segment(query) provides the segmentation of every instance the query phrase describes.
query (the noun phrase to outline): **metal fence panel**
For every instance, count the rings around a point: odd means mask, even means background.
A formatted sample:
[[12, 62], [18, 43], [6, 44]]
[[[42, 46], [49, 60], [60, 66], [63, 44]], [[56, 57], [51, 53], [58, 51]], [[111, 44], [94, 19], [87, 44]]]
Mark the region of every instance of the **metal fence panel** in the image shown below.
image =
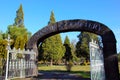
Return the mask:
[[102, 48], [100, 48], [100, 47], [97, 43], [92, 41], [92, 42], [89, 43], [90, 55], [91, 69], [91, 80], [105, 80], [105, 76], [104, 67], [104, 61], [103, 57]]
[[[34, 76], [34, 68], [36, 68], [32, 66], [36, 66], [35, 63], [35, 59], [36, 53], [32, 51], [26, 50], [21, 50], [11, 49], [13, 50], [9, 50], [9, 57], [8, 61], [9, 59], [8, 64], [8, 72], [7, 79], [22, 78], [27, 77]], [[6, 62], [7, 60], [1, 58], [0, 61], [0, 80], [5, 80], [6, 68]], [[19, 53], [19, 57], [18, 55]]]

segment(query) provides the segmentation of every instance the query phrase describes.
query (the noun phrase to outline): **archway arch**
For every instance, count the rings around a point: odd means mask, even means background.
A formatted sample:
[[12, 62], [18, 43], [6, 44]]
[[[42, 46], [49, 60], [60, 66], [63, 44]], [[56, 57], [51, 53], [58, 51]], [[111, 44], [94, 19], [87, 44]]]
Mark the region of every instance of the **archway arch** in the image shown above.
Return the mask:
[[65, 20], [57, 22], [56, 23], [45, 26], [45, 27], [34, 34], [29, 40], [27, 45], [27, 49], [28, 48], [32, 49], [31, 48], [37, 53], [38, 53], [37, 48], [39, 43], [43, 41], [45, 39], [49, 37], [58, 33], [64, 32], [77, 31], [84, 31], [94, 33], [100, 35], [102, 37], [103, 47], [104, 64], [105, 70], [105, 74], [106, 80], [119, 80], [119, 76], [118, 63], [117, 55], [116, 46], [116, 40], [114, 35], [112, 31], [113, 30], [111, 30], [105, 25], [101, 23], [95, 21], [87, 20], [76, 19], [74, 20]]

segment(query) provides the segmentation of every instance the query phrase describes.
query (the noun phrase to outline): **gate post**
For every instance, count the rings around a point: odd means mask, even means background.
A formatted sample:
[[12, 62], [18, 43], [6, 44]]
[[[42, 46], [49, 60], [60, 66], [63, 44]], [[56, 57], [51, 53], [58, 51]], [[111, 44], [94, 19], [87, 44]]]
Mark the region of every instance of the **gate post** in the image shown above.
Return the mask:
[[105, 72], [106, 80], [120, 80], [119, 78], [119, 74], [118, 63], [118, 59], [116, 49], [116, 43], [114, 42], [109, 42], [111, 43], [107, 42], [103, 42], [104, 48], [103, 46], [103, 50], [104, 54], [103, 52], [104, 58], [104, 64]]
[[105, 32], [102, 36], [103, 48], [104, 62], [105, 72], [106, 80], [120, 80], [119, 76], [118, 61], [117, 53], [116, 44], [116, 40], [114, 34], [111, 30], [109, 30]]

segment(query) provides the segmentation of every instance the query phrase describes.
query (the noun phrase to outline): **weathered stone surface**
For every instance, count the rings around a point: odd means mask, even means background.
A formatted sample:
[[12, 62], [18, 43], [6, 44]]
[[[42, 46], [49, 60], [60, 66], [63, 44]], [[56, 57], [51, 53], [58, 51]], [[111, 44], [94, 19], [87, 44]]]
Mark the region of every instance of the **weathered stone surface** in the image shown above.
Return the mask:
[[54, 24], [48, 25], [34, 34], [30, 39], [28, 42], [27, 47], [28, 48], [34, 48], [32, 49], [38, 53], [37, 48], [38, 44], [50, 36], [54, 35], [58, 33], [64, 32], [77, 31], [85, 31], [97, 34], [101, 36], [102, 37], [103, 47], [104, 45], [103, 50], [104, 60], [105, 72], [106, 80], [119, 80], [119, 77], [118, 62], [116, 48], [116, 40], [114, 35], [112, 31], [113, 30], [111, 30], [105, 25], [101, 23], [95, 21], [87, 20], [76, 19], [74, 20], [65, 20], [58, 22], [57, 22]]

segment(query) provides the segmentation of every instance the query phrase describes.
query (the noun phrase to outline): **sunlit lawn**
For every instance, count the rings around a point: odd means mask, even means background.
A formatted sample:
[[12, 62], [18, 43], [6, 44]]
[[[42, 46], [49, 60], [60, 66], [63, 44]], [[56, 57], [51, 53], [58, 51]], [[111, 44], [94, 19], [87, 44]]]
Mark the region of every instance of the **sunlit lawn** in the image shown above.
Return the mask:
[[[57, 65], [49, 66], [43, 65], [45, 66], [38, 66], [38, 70], [61, 70], [66, 71], [66, 66], [61, 66]], [[76, 65], [74, 66], [73, 66], [71, 70], [74, 71], [90, 71], [90, 65], [84, 66]]]
[[48, 71], [46, 72], [51, 71], [49, 72], [53, 71], [62, 72], [70, 74], [75, 74], [85, 78], [90, 78], [90, 65], [86, 66], [82, 66], [78, 65], [73, 66], [70, 72], [67, 72], [66, 67], [67, 66], [58, 66], [60, 65], [52, 66], [45, 66], [47, 65], [41, 66], [39, 64], [38, 68], [39, 72], [42, 71]]

